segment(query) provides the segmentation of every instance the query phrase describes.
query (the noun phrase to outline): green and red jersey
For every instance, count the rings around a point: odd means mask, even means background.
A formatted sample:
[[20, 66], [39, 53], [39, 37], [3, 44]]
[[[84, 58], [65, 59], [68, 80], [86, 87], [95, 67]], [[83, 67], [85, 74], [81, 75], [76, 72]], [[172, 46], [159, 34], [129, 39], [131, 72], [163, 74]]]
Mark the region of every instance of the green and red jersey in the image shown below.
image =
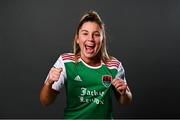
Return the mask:
[[64, 118], [67, 119], [105, 119], [112, 118], [112, 90], [111, 81], [116, 78], [121, 78], [126, 81], [125, 77], [125, 73], [122, 65], [121, 62], [114, 58], [111, 60], [106, 61], [106, 64], [102, 61], [100, 66], [96, 67], [91, 66], [87, 64], [82, 60], [80, 56], [76, 56], [72, 53], [67, 53], [60, 55], [60, 56], [54, 65], [54, 67], [58, 68], [62, 68], [63, 70], [61, 73], [59, 80], [53, 83], [52, 88], [53, 89], [59, 92], [61, 88], [64, 84], [66, 89], [67, 103], [64, 113]]

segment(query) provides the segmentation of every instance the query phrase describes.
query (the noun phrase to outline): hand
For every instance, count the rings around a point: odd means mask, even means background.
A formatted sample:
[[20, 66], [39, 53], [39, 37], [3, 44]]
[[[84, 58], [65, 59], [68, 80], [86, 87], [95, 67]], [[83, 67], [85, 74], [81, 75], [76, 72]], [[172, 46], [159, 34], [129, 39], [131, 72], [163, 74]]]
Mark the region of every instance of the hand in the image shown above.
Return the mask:
[[114, 86], [117, 91], [118, 92], [122, 95], [125, 95], [127, 88], [127, 83], [123, 82], [125, 81], [121, 79], [113, 79], [115, 80], [111, 80], [113, 81], [111, 82], [113, 86]]
[[59, 80], [60, 75], [62, 71], [62, 68], [58, 68], [52, 67], [49, 72], [48, 77], [48, 78], [45, 84], [48, 85], [55, 83], [54, 82]]

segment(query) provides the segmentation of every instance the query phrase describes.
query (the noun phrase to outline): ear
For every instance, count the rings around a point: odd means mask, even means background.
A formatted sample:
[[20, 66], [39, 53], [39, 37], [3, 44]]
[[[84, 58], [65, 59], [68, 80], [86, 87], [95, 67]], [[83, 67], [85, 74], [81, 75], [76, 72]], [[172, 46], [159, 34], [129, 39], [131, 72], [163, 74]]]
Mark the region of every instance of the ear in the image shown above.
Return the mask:
[[79, 39], [77, 35], [76, 38], [76, 43], [79, 44]]

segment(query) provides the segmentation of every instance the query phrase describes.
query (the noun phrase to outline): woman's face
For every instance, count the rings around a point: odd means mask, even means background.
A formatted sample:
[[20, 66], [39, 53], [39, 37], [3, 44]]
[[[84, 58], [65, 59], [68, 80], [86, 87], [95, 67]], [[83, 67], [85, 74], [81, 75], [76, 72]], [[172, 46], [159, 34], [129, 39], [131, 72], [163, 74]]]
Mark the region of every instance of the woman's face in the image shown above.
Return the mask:
[[86, 59], [90, 60], [94, 58], [95, 58], [101, 47], [103, 38], [102, 31], [102, 30], [97, 23], [93, 22], [85, 22], [82, 26], [79, 31], [78, 37], [76, 42], [77, 42], [78, 45], [79, 43], [81, 58], [84, 60], [88, 60]]

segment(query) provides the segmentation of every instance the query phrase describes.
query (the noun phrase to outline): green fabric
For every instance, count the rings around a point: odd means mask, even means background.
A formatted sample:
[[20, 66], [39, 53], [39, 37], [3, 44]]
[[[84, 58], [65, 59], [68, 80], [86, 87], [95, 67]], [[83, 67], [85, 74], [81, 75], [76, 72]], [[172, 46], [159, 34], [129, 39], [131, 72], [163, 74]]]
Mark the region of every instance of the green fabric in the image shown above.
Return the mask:
[[80, 61], [76, 63], [73, 61], [72, 62], [68, 61], [68, 62], [64, 63], [66, 69], [67, 79], [65, 82], [66, 91], [67, 97], [67, 106], [65, 109], [64, 114], [64, 118], [67, 119], [94, 119], [92, 118], [99, 119], [105, 119], [112, 118], [112, 87], [109, 81], [105, 80], [109, 78], [105, 78], [102, 76], [107, 76], [111, 78], [111, 80], [114, 79], [117, 73], [117, 69], [110, 69], [104, 64], [102, 64], [102, 66], [98, 68], [92, 68], [87, 66], [81, 61]]

